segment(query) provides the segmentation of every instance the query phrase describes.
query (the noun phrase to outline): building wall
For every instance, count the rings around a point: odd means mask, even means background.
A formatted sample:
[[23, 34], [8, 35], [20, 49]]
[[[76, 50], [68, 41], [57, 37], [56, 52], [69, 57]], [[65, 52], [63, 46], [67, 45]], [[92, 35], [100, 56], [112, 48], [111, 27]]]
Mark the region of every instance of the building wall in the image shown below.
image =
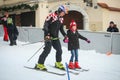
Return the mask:
[[[112, 21], [116, 22], [114, 23], [118, 25], [117, 26], [119, 29], [120, 31], [120, 21], [119, 23], [120, 19], [120, 12], [110, 11], [106, 9], [101, 8], [102, 10], [101, 9], [102, 13], [102, 16], [100, 17], [104, 18], [102, 20], [103, 24], [102, 22], [103, 27], [103, 31], [107, 31], [106, 30], [109, 25], [109, 22]], [[113, 7], [120, 8], [120, 3], [119, 5], [120, 1], [120, 0], [97, 0], [98, 2], [102, 2], [107, 4], [108, 6]]]
[[[64, 1], [57, 2], [53, 2], [46, 4], [48, 3], [40, 3], [43, 4], [45, 7], [46, 5], [47, 4], [49, 8], [47, 8], [46, 11], [49, 11], [47, 12], [51, 11], [53, 12], [58, 9], [59, 5], [66, 5], [64, 4], [70, 3], [70, 5], [67, 5], [68, 9], [71, 10], [75, 10], [83, 14], [84, 18], [83, 17], [84, 23], [84, 28], [85, 30], [89, 30], [96, 31], [104, 29], [102, 27], [102, 17], [100, 17], [101, 19], [94, 17], [97, 16], [103, 16], [101, 14], [103, 13], [98, 13], [100, 14], [96, 13], [100, 10], [96, 9], [94, 9], [90, 7], [86, 7], [86, 5], [83, 1], [73, 0], [69, 0], [69, 1], [68, 3], [68, 0], [64, 0]], [[48, 13], [46, 12], [46, 13], [42, 11], [45, 11], [45, 10], [42, 9], [44, 8], [41, 8], [41, 5], [38, 10], [40, 10], [35, 12], [39, 12], [41, 10], [41, 12], [42, 10], [41, 15], [44, 16], [46, 15], [46, 17]], [[37, 22], [37, 25], [41, 25], [39, 26], [42, 27], [44, 22], [45, 17], [43, 18], [44, 17], [40, 17], [42, 21]], [[94, 16], [93, 14], [94, 11]], [[39, 20], [38, 18], [37, 21]], [[40, 22], [42, 23], [39, 23]]]
[[87, 14], [88, 12], [89, 20], [89, 29], [92, 31], [102, 31], [103, 29], [103, 23], [102, 25], [103, 21], [103, 19], [102, 15], [103, 17], [102, 13], [101, 8], [97, 7], [99, 8], [95, 9], [90, 7], [87, 7], [86, 10]]
[[[117, 26], [120, 30], [120, 25], [119, 20], [120, 22], [119, 18], [120, 20], [120, 12], [110, 11], [106, 9], [102, 8], [98, 6], [97, 5], [98, 2], [106, 3], [107, 5], [111, 7], [115, 7], [120, 8], [120, 4], [119, 6], [120, 0], [93, 0], [93, 7], [87, 7], [85, 3], [84, 4], [83, 0], [60, 0], [57, 2], [56, 0], [55, 2], [53, 1], [51, 2], [43, 1], [39, 3], [39, 7], [36, 11], [36, 26], [42, 28], [46, 17], [52, 9], [52, 11], [58, 10], [56, 9], [60, 6], [58, 5], [66, 5], [64, 4], [70, 3], [70, 5], [67, 5], [70, 10], [75, 10], [82, 13], [84, 17], [84, 28], [85, 30], [96, 31], [106, 31], [107, 27], [109, 26], [109, 22], [112, 21], [114, 21], [117, 25]], [[19, 15], [22, 11], [21, 10], [19, 11], [11, 12], [14, 13], [19, 13]], [[94, 8], [94, 6], [97, 6], [97, 9]], [[0, 17], [1, 15], [3, 13], [0, 13]], [[16, 0], [13, 1], [16, 3]], [[6, 4], [7, 2], [9, 3], [11, 2], [8, 2], [7, 0]]]
[[[117, 25], [120, 30], [120, 23], [118, 22], [120, 18], [120, 12], [110, 11], [109, 11], [106, 9], [104, 9], [98, 6], [97, 5], [97, 2], [102, 2], [107, 4], [112, 7], [116, 7], [119, 8], [120, 6], [119, 4], [120, 0], [93, 0], [93, 7], [87, 7], [85, 3], [81, 0], [82, 1], [74, 0], [65, 0], [58, 2], [54, 2], [46, 3], [48, 2], [40, 3], [40, 7], [39, 8], [36, 12], [36, 18], [37, 20], [36, 25], [42, 28], [44, 23], [44, 21], [46, 17], [49, 13], [50, 11], [54, 12], [59, 6], [60, 5], [66, 5], [64, 4], [69, 3], [71, 4], [66, 6], [70, 9], [68, 10], [75, 10], [82, 13], [85, 19], [83, 20], [85, 20], [84, 24], [84, 28], [85, 30], [96, 31], [106, 31], [107, 27], [109, 26], [109, 22], [112, 21], [114, 21]], [[97, 6], [96, 10], [94, 7], [94, 6]], [[47, 7], [49, 8], [46, 8]]]
[[[39, 17], [41, 21], [39, 21], [39, 20], [36, 16], [36, 22], [37, 20], [36, 25], [41, 27], [42, 29], [44, 21], [46, 17], [50, 12], [55, 12], [53, 11], [57, 10], [60, 5], [64, 5], [69, 2], [66, 0], [58, 2], [57, 2], [51, 2], [49, 3], [45, 2], [47, 3], [43, 2], [45, 3], [40, 3], [40, 7], [39, 8], [36, 12], [36, 14], [40, 13], [39, 16], [41, 15], [41, 17]], [[84, 21], [85, 25], [84, 23], [84, 29], [89, 30], [88, 27], [89, 27], [88, 20], [88, 16], [84, 9], [82, 8], [81, 8], [80, 4], [75, 5], [77, 4], [75, 3], [70, 2], [70, 3], [71, 4], [66, 6], [70, 9], [68, 10], [75, 10], [82, 13], [84, 17]], [[41, 6], [42, 4], [44, 8], [41, 8]], [[76, 0], [76, 1], [77, 1], [78, 0]], [[46, 9], [46, 7], [47, 7], [47, 8]], [[43, 12], [40, 12], [41, 11]], [[39, 24], [39, 22], [40, 22], [40, 23]]]
[[36, 26], [42, 28], [46, 17], [49, 13], [48, 7], [48, 3], [46, 2], [41, 2], [40, 4], [39, 2], [39, 7], [36, 11]]
[[115, 7], [119, 7], [120, 9], [120, 3], [119, 5], [120, 1], [120, 0], [97, 0], [97, 2], [101, 2], [106, 3], [110, 6]]

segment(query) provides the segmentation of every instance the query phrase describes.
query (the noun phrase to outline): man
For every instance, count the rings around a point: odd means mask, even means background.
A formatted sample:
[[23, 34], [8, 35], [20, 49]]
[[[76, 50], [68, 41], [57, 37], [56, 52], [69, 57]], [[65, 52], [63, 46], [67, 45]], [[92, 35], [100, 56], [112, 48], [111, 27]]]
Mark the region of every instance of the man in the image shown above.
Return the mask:
[[7, 11], [5, 14], [6, 18], [5, 16], [5, 22], [4, 22], [7, 29], [8, 34], [10, 42], [10, 46], [17, 45], [16, 42], [17, 37], [18, 35], [18, 31], [16, 27], [13, 23], [13, 21], [11, 17], [9, 17], [9, 13]]
[[116, 25], [116, 23], [115, 25], [113, 21], [111, 21], [109, 27], [107, 28], [107, 32], [119, 32], [119, 30]]
[[62, 51], [60, 42], [59, 38], [58, 34], [59, 36], [59, 29], [60, 31], [65, 38], [67, 38], [66, 34], [63, 29], [63, 17], [66, 13], [67, 15], [67, 11], [65, 7], [64, 6], [60, 6], [58, 9], [58, 10], [53, 13], [52, 13], [48, 16], [47, 17], [45, 21], [43, 30], [44, 30], [45, 45], [44, 50], [40, 56], [38, 62], [38, 64], [34, 67], [41, 70], [47, 70], [47, 69], [44, 65], [45, 60], [49, 53], [50, 53], [52, 45], [53, 47], [56, 51], [56, 58], [55, 67], [61, 69], [65, 69], [62, 63], [61, 64], [62, 58]]

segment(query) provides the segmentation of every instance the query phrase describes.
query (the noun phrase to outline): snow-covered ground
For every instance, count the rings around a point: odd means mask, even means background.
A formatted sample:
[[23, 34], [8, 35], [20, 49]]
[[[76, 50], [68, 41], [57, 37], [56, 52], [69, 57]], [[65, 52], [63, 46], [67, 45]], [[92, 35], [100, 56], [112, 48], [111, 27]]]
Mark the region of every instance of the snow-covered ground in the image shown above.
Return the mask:
[[[26, 66], [34, 67], [35, 63], [36, 64], [39, 57], [43, 49], [41, 49], [28, 63], [28, 59], [45, 43], [37, 43], [29, 45], [24, 45], [24, 46], [21, 44], [26, 44], [26, 43], [18, 41], [17, 40], [18, 45], [16, 46], [9, 46], [9, 42], [4, 42], [1, 36], [0, 39], [0, 80], [68, 80], [67, 77], [67, 75], [63, 76], [60, 76], [47, 73], [33, 70], [27, 69], [23, 67]], [[95, 50], [91, 50], [87, 51], [79, 50], [79, 62], [82, 68], [84, 68], [91, 69], [87, 72], [81, 72], [79, 73], [81, 74], [77, 75], [70, 74], [70, 79], [73, 80], [120, 80], [120, 55], [115, 55], [113, 54], [109, 56], [105, 55], [107, 54], [96, 53], [96, 51]], [[52, 48], [51, 52], [47, 58], [45, 64], [49, 71], [50, 70], [58, 72], [62, 72], [62, 71], [55, 69], [52, 68], [47, 64], [54, 65], [55, 61], [55, 50], [53, 49]], [[67, 49], [66, 47], [62, 46], [63, 52], [63, 58], [62, 63], [69, 62], [70, 54]]]

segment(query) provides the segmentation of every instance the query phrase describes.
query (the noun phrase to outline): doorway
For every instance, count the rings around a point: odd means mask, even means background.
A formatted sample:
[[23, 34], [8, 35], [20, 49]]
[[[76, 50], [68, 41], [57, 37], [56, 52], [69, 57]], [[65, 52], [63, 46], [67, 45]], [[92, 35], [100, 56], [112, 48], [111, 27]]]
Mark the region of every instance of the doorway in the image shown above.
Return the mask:
[[77, 24], [77, 28], [83, 30], [84, 29], [83, 26], [83, 15], [79, 12], [74, 10], [70, 10], [72, 11], [68, 11], [70, 12], [64, 16], [64, 24], [66, 27], [66, 29], [69, 29], [69, 27], [71, 20], [75, 20], [75, 21]]

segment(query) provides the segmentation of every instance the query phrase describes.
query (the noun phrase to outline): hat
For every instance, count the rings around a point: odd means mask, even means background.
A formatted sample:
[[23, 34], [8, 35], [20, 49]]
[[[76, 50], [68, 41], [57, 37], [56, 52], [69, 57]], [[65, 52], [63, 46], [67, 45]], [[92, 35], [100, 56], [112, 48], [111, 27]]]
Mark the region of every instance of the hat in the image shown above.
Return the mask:
[[70, 24], [70, 27], [75, 26], [77, 26], [76, 22], [73, 20], [72, 20]]
[[62, 5], [60, 7], [59, 5], [58, 11], [59, 13], [64, 12], [65, 14], [69, 13], [66, 11], [68, 11], [66, 7]]
[[76, 22], [73, 20], [72, 20], [70, 24], [70, 29], [71, 31], [73, 26], [77, 26]]

